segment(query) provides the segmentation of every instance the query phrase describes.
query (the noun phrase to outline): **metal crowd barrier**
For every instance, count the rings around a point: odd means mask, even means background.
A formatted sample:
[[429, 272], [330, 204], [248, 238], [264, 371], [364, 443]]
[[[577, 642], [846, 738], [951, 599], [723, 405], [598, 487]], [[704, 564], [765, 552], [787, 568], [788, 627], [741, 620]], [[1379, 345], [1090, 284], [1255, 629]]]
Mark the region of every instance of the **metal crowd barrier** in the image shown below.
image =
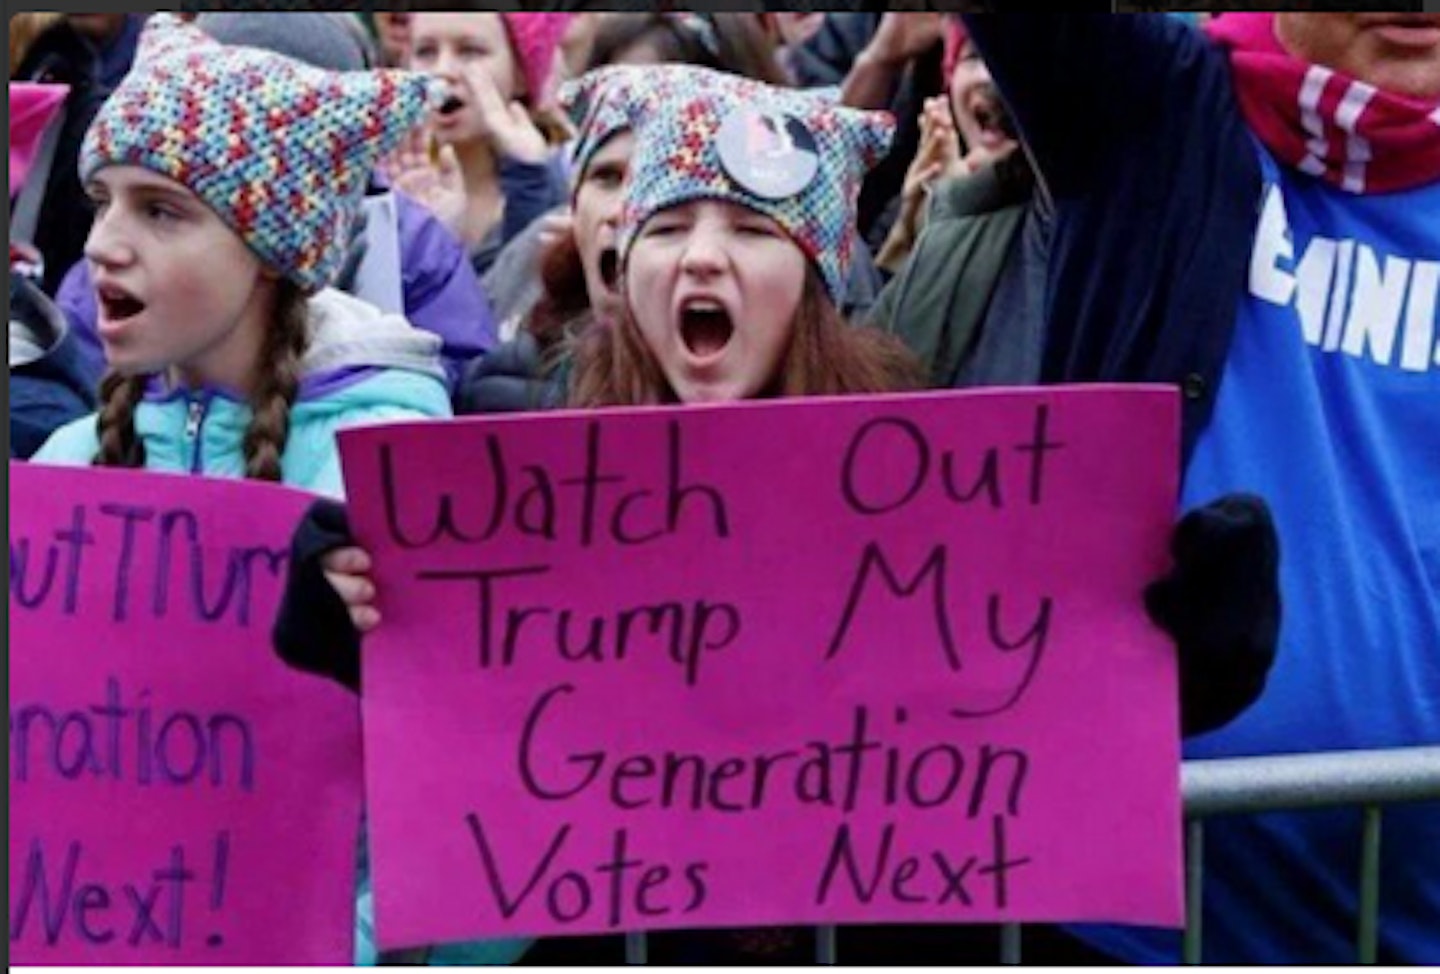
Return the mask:
[[[1186, 761], [1181, 770], [1186, 825], [1186, 887], [1187, 921], [1183, 942], [1183, 962], [1194, 965], [1201, 962], [1205, 821], [1214, 816], [1354, 806], [1362, 810], [1362, 858], [1356, 938], [1358, 962], [1369, 964], [1377, 962], [1380, 858], [1384, 806], [1410, 802], [1440, 800], [1440, 750], [1439, 746], [1263, 757]], [[1022, 959], [1023, 931], [1019, 924], [1002, 928], [1001, 964], [1020, 964]], [[835, 927], [821, 927], [817, 939], [817, 964], [838, 964]], [[647, 946], [644, 933], [626, 936], [627, 963], [646, 964]]]
[[1398, 749], [1342, 752], [1185, 762], [1181, 774], [1187, 824], [1187, 917], [1183, 953], [1184, 963], [1201, 963], [1204, 822], [1208, 818], [1220, 815], [1355, 806], [1362, 810], [1362, 849], [1356, 938], [1358, 963], [1376, 963], [1378, 937], [1380, 854], [1384, 805], [1440, 799], [1440, 747], [1414, 747]]

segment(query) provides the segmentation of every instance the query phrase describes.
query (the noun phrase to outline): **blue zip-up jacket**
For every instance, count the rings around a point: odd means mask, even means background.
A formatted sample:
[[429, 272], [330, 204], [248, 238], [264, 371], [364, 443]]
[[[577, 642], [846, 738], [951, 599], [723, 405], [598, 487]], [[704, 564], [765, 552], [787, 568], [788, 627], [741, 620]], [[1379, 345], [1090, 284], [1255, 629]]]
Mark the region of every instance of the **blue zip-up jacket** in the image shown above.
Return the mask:
[[1225, 54], [1187, 24], [1164, 16], [1061, 14], [967, 15], [966, 21], [1020, 127], [1042, 183], [1055, 205], [1044, 307], [1048, 330], [1042, 369], [1043, 382], [1160, 382], [1179, 386], [1183, 395], [1183, 448], [1187, 460], [1210, 415], [1233, 332], [1236, 307], [1244, 288], [1261, 196], [1261, 175], [1253, 139], [1239, 111]]
[[[283, 483], [333, 497], [343, 496], [343, 484], [335, 436], [343, 427], [387, 420], [450, 416], [449, 400], [438, 358], [440, 340], [339, 291], [323, 291], [310, 302], [313, 338], [304, 362], [300, 395], [291, 412], [291, 428], [282, 457]], [[244, 476], [242, 441], [252, 415], [248, 405], [238, 393], [222, 389], [168, 390], [158, 380], [136, 411], [135, 424], [146, 450], [147, 469], [234, 478]], [[36, 462], [75, 465], [90, 464], [99, 448], [94, 414], [60, 428], [33, 457]]]

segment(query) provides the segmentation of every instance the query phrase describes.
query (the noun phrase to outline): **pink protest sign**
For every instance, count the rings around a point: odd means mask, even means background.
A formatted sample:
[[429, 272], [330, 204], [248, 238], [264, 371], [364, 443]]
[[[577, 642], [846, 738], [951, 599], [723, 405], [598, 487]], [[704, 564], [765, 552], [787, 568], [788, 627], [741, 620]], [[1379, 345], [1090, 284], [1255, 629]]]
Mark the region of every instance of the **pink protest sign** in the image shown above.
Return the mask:
[[10, 464], [10, 944], [12, 961], [21, 964], [350, 964], [352, 957], [355, 863], [362, 779], [358, 704], [343, 688], [288, 670], [269, 647], [269, 633], [284, 577], [290, 535], [309, 497], [271, 485], [127, 472]]
[[383, 622], [364, 650], [367, 772], [379, 939], [389, 947], [488, 936], [802, 923], [1096, 920], [1178, 926], [1181, 916], [1176, 669], [1169, 641], [1146, 621], [1140, 592], [1162, 569], [1176, 500], [1178, 407], [1172, 391], [1130, 388], [1011, 391], [567, 414], [365, 429], [341, 437], [354, 525], [375, 559]]

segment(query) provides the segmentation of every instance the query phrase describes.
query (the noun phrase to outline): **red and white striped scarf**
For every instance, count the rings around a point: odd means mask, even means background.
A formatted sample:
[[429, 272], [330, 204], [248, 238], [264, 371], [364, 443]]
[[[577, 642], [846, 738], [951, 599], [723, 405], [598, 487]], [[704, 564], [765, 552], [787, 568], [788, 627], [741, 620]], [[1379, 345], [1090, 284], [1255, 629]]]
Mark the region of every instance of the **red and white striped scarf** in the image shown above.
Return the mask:
[[1383, 90], [1323, 66], [1301, 60], [1283, 49], [1275, 34], [1274, 13], [1226, 14], [1213, 19], [1206, 29], [1213, 39], [1229, 50], [1240, 105], [1246, 121], [1271, 152], [1286, 163], [1352, 193], [1383, 193], [1408, 189], [1440, 181], [1440, 100], [1431, 104]]

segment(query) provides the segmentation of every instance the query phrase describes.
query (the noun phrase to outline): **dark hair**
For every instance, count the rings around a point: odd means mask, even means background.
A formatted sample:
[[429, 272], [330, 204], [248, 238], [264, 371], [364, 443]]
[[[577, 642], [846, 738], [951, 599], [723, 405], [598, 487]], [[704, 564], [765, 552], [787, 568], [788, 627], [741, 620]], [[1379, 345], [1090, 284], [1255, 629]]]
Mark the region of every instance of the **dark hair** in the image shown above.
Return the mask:
[[[921, 364], [898, 339], [874, 328], [852, 326], [842, 317], [813, 267], [808, 269], [790, 344], [772, 384], [757, 398], [778, 398], [910, 391], [924, 387], [924, 374]], [[614, 325], [591, 327], [574, 340], [574, 371], [569, 392], [569, 406], [582, 408], [679, 402], [647, 345], [629, 308]]]
[[[289, 435], [290, 412], [299, 391], [301, 360], [308, 344], [307, 311], [304, 294], [290, 281], [280, 284], [274, 321], [261, 348], [258, 366], [260, 372], [251, 403], [253, 416], [242, 440], [246, 479], [280, 482], [282, 478], [281, 459]], [[135, 411], [144, 396], [148, 380], [146, 375], [126, 376], [112, 370], [105, 374], [100, 387], [100, 409], [97, 419], [99, 446], [94, 465], [138, 468], [146, 466], [145, 447], [135, 428]]]
[[729, 72], [778, 86], [789, 86], [789, 81], [776, 59], [774, 43], [764, 32], [751, 14], [729, 13], [624, 13], [604, 13], [596, 33], [587, 66], [589, 70], [618, 62], [625, 52], [643, 44], [653, 47], [662, 62], [688, 64]]
[[542, 356], [547, 356], [564, 345], [573, 332], [583, 329], [591, 321], [591, 310], [583, 262], [573, 233], [563, 233], [539, 254], [539, 272], [542, 289], [540, 297], [524, 321], [524, 327], [535, 339]]

